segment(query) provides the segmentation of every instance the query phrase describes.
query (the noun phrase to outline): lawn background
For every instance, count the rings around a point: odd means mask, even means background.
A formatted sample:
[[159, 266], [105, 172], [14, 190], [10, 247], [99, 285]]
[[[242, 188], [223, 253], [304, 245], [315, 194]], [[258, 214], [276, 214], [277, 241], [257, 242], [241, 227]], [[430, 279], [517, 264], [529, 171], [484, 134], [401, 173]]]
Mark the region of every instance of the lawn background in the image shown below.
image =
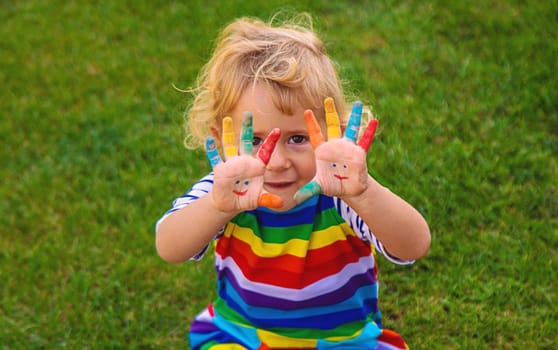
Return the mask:
[[267, 19], [281, 7], [291, 12], [308, 11], [348, 84], [347, 91], [371, 104], [382, 125], [368, 161], [371, 174], [412, 203], [428, 218], [434, 236], [430, 253], [412, 267], [398, 267], [380, 259], [381, 297], [385, 325], [402, 333], [413, 349], [555, 349], [558, 343], [557, 277], [558, 261], [558, 82], [558, 1], [430, 1], [186, 1], [0, 1], [0, 349], [187, 349], [187, 330], [192, 317], [214, 297], [212, 261], [172, 265], [162, 262], [154, 248], [154, 224], [175, 198], [210, 169], [203, 153], [184, 150], [181, 125], [190, 97], [174, 88], [189, 88], [208, 57], [215, 37], [224, 24], [243, 14]]

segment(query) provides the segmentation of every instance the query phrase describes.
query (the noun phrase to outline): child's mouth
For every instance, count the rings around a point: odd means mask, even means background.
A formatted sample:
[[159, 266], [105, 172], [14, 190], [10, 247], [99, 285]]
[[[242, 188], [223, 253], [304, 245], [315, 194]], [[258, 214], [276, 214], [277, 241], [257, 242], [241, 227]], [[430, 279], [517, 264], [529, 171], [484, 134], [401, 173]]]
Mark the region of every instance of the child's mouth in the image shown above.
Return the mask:
[[279, 182], [269, 183], [269, 182], [264, 184], [270, 189], [280, 190], [283, 189], [290, 187], [293, 183], [294, 182]]

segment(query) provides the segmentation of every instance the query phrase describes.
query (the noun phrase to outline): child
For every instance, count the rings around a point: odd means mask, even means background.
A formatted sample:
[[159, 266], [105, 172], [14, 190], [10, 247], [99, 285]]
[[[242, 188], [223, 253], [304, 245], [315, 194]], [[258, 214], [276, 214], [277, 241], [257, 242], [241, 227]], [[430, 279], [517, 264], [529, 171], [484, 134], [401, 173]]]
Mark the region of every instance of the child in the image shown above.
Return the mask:
[[[217, 299], [195, 318], [190, 330], [191, 349], [275, 349], [280, 348], [403, 349], [408, 348], [399, 335], [382, 328], [378, 299], [377, 271], [375, 250], [394, 263], [407, 264], [423, 256], [430, 247], [430, 235], [427, 223], [414, 208], [373, 179], [367, 172], [366, 153], [373, 134], [374, 124], [366, 132], [362, 142], [356, 144], [361, 104], [356, 104], [349, 121], [339, 78], [321, 42], [308, 25], [287, 23], [277, 26], [254, 19], [242, 18], [227, 26], [219, 37], [212, 57], [200, 74], [194, 100], [188, 115], [189, 147], [200, 146], [210, 133], [206, 148], [214, 171], [200, 180], [184, 195], [173, 202], [173, 206], [157, 223], [156, 246], [160, 256], [169, 263], [200, 259], [211, 242], [215, 240], [215, 264], [217, 275]], [[320, 130], [327, 130], [327, 142]], [[238, 148], [235, 140], [242, 140]], [[221, 148], [224, 160], [218, 153]]]

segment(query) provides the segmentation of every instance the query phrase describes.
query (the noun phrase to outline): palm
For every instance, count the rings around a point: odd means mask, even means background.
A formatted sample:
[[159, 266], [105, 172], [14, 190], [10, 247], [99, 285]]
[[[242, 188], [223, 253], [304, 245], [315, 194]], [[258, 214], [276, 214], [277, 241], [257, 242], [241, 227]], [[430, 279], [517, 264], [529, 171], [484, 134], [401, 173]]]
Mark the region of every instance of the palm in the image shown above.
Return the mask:
[[353, 196], [362, 193], [365, 189], [368, 172], [366, 166], [366, 154], [363, 149], [351, 142], [345, 139], [335, 139], [320, 145], [315, 151], [317, 168], [316, 173], [315, 180], [321, 188], [323, 194], [330, 196]]
[[265, 165], [261, 160], [250, 155], [242, 155], [230, 159], [225, 162], [218, 164], [214, 169], [214, 182], [212, 194], [214, 203], [219, 210], [227, 212], [247, 210], [256, 208], [258, 205], [258, 200], [262, 191], [263, 185], [263, 176], [265, 169]]

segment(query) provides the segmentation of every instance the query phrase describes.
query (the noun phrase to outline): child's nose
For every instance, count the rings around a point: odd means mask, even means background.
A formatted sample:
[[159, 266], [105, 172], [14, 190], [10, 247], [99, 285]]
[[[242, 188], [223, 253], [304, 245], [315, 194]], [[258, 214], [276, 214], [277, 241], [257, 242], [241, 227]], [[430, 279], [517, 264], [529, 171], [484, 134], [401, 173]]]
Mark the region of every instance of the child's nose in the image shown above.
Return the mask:
[[277, 145], [274, 150], [272, 154], [269, 162], [267, 165], [267, 170], [275, 170], [275, 171], [287, 168], [290, 166], [290, 161], [287, 153], [283, 146]]

